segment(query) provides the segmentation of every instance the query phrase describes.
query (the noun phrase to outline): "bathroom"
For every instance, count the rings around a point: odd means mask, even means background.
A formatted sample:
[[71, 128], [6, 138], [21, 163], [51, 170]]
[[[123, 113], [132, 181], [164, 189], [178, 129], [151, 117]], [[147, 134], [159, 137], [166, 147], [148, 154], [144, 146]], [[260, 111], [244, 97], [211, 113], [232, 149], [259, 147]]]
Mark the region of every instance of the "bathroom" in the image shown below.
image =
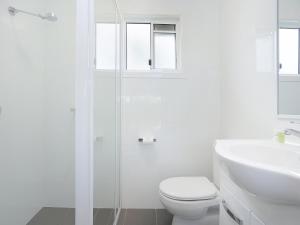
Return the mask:
[[298, 225], [300, 205], [299, 139], [300, 123], [299, 35], [300, 25], [300, 3], [296, 0], [92, 0], [1, 0], [0, 5], [0, 113], [0, 225], [233, 225]]

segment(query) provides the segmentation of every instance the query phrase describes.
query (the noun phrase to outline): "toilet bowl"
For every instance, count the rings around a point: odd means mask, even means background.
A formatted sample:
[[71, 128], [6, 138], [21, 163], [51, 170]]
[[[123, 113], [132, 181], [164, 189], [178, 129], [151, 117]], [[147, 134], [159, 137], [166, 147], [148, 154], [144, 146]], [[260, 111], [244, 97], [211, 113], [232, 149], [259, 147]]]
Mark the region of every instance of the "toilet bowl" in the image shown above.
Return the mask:
[[216, 187], [205, 177], [173, 177], [165, 180], [160, 183], [159, 189], [159, 193], [160, 199], [162, 203], [169, 212], [174, 215], [172, 225], [202, 225], [202, 222], [201, 222], [206, 215], [208, 208], [218, 205], [220, 201]]

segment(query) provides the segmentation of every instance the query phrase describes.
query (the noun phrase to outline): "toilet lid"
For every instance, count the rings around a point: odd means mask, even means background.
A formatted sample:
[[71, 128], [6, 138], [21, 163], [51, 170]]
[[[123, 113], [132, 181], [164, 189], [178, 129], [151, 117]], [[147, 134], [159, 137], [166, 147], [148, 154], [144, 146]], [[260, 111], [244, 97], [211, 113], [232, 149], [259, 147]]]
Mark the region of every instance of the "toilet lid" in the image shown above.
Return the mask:
[[217, 195], [217, 191], [214, 185], [205, 177], [173, 177], [175, 178], [170, 178], [165, 180], [160, 183], [160, 193], [167, 197], [176, 200], [180, 200], [184, 201], [207, 200], [215, 198]]

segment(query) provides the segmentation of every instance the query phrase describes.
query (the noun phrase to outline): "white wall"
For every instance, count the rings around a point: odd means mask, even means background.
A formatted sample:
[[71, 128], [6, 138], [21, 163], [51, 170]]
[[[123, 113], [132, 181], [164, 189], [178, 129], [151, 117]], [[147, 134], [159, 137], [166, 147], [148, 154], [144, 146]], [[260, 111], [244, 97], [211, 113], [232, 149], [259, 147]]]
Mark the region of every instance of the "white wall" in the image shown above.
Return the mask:
[[[5, 1], [0, 1], [0, 18], [1, 28], [0, 42], [1, 46], [0, 57], [0, 106], [2, 110], [0, 117], [0, 161], [1, 167], [0, 180], [0, 224], [18, 225], [27, 223], [41, 207], [49, 206], [68, 207], [74, 207], [74, 113], [69, 110], [74, 107], [75, 31], [75, 1], [38, 1], [34, 0], [20, 1]], [[29, 11], [38, 12], [54, 11], [58, 17], [58, 21], [53, 23], [33, 17], [19, 14], [14, 17], [9, 16], [7, 9], [9, 5]]]
[[[123, 78], [122, 153], [122, 183], [123, 207], [136, 208], [152, 208], [161, 207], [158, 197], [158, 186], [160, 181], [170, 176], [191, 175], [200, 175], [212, 177], [212, 152], [214, 140], [219, 137], [221, 123], [222, 138], [260, 138], [270, 137], [276, 124], [276, 90], [275, 55], [276, 10], [274, 0], [259, 1], [217, 0], [192, 0], [187, 3], [180, 0], [121, 0], [120, 7], [123, 14], [180, 15], [182, 27], [182, 57], [183, 73], [179, 75], [181, 79], [138, 78]], [[69, 109], [73, 107], [74, 67], [74, 40], [75, 4], [74, 0], [64, 1], [52, 1], [43, 6], [34, 0], [25, 3], [15, 0], [12, 4], [37, 11], [54, 10], [60, 19], [57, 23], [48, 23], [28, 17], [15, 17], [13, 21], [7, 14], [8, 1], [0, 1], [0, 12], [1, 32], [0, 39], [1, 47], [0, 58], [0, 106], [4, 107], [0, 120], [0, 162], [6, 170], [1, 170], [1, 188], [0, 197], [4, 203], [14, 199], [10, 207], [0, 208], [0, 213], [8, 214], [13, 209], [18, 211], [20, 217], [14, 217], [15, 223], [5, 220], [4, 224], [24, 224], [19, 218], [27, 219], [42, 206], [74, 206], [74, 179], [73, 116]], [[95, 146], [95, 189], [96, 207], [110, 207], [113, 199], [115, 154], [114, 149], [113, 128], [115, 84], [114, 79], [96, 74], [95, 85], [96, 121], [95, 134], [103, 137], [103, 142], [97, 142]], [[148, 133], [156, 137], [159, 142], [149, 146], [140, 145], [136, 140], [142, 135]], [[111, 14], [111, 5], [106, 5], [102, 12]], [[220, 75], [223, 79], [220, 88]]]
[[74, 122], [75, 116], [71, 109], [74, 108], [75, 66], [75, 41], [76, 35], [75, 30], [76, 14], [76, 0], [53, 0], [46, 2], [45, 7], [49, 11], [54, 11], [58, 18], [58, 21], [54, 23], [44, 23], [45, 29], [45, 62], [44, 103], [45, 101], [44, 114], [45, 119], [44, 128], [44, 132], [45, 140], [44, 144], [45, 160], [45, 194], [47, 198], [46, 206], [59, 207], [74, 207], [75, 198], [74, 194], [75, 188], [75, 174], [74, 128]]
[[[120, 5], [121, 14], [172, 15], [180, 15], [182, 30], [182, 57], [183, 73], [178, 75], [184, 79], [131, 78], [124, 78], [123, 82], [122, 151], [122, 195], [123, 207], [136, 208], [152, 208], [161, 207], [158, 196], [158, 188], [160, 181], [168, 177], [177, 176], [212, 176], [212, 148], [214, 141], [218, 135], [220, 106], [219, 79], [219, 47], [218, 43], [219, 27], [219, 0], [194, 0], [186, 2], [178, 0], [121, 0]], [[146, 146], [139, 144], [137, 140], [143, 134], [153, 135], [158, 141], [154, 145]]]
[[0, 103], [1, 110], [0, 121], [0, 205], [0, 224], [18, 225], [27, 223], [30, 218], [45, 204], [45, 197], [43, 194], [43, 128], [43, 102], [44, 44], [44, 22], [35, 18], [19, 15], [12, 17], [8, 14], [7, 9], [10, 4], [17, 7], [34, 11], [43, 11], [43, 1], [35, 0], [20, 1], [16, 0], [11, 1], [3, 0], [0, 4]]
[[223, 0], [221, 6], [221, 32], [220, 39], [221, 43], [222, 81], [222, 104], [221, 125], [222, 137], [227, 138], [271, 138], [276, 124], [276, 89], [277, 85], [276, 64], [276, 54], [275, 50], [276, 44], [276, 1], [272, 0], [267, 0], [263, 1], [257, 0], [242, 1], [236, 0]]
[[[276, 54], [277, 18], [277, 10], [276, 1], [270, 0], [263, 1], [257, 0], [253, 1], [223, 0], [221, 5], [220, 18], [221, 33], [220, 37], [221, 49], [221, 69], [222, 73], [221, 90], [221, 101], [222, 105], [221, 122], [221, 138], [270, 138], [274, 135], [274, 131], [289, 128], [300, 129], [300, 125], [291, 123], [287, 120], [280, 120], [277, 116], [277, 77], [276, 66], [277, 58]], [[283, 11], [287, 10], [289, 15], [295, 15], [290, 8], [284, 7]]]

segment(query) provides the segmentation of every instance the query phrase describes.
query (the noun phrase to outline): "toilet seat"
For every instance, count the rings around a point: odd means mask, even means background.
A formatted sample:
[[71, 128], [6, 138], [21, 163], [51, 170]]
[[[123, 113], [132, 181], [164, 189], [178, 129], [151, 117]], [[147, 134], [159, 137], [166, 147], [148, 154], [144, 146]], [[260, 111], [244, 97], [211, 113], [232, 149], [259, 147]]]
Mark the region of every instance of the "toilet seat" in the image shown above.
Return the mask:
[[218, 193], [216, 187], [205, 177], [176, 177], [170, 178], [165, 180], [161, 182], [159, 188], [160, 194], [167, 198], [172, 199], [178, 201], [199, 201], [215, 199]]

